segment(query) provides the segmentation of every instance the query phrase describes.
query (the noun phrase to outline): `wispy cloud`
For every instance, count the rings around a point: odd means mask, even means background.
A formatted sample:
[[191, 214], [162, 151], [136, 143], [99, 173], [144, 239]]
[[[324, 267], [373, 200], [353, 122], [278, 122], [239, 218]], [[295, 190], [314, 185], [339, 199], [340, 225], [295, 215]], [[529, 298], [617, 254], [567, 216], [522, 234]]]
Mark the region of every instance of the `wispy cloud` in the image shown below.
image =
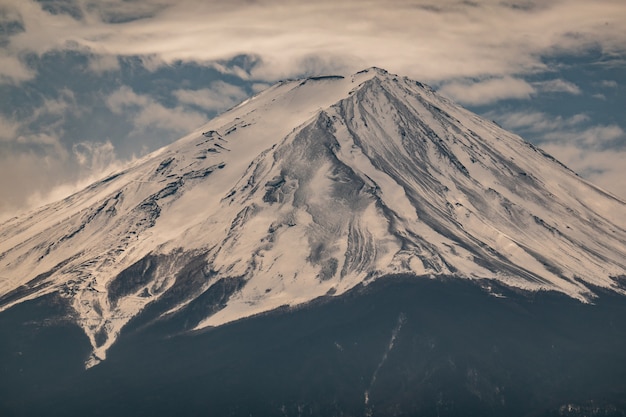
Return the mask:
[[533, 132], [541, 132], [543, 133], [563, 130], [578, 126], [582, 123], [586, 122], [590, 120], [589, 116], [585, 114], [577, 114], [570, 117], [554, 116], [543, 112], [533, 111], [518, 111], [516, 112], [505, 112], [507, 113], [493, 112], [487, 113], [487, 117], [496, 120], [505, 127], [514, 130], [527, 130]]
[[623, 200], [626, 200], [626, 163], [626, 150], [614, 149], [607, 150], [582, 148], [576, 145], [564, 144], [554, 144], [548, 143], [541, 146], [544, 150], [558, 159], [585, 178], [604, 189], [611, 192]]
[[509, 77], [495, 78], [477, 82], [465, 81], [460, 82], [456, 81], [444, 84], [439, 90], [440, 93], [451, 98], [456, 101], [463, 104], [482, 105], [505, 99], [529, 99], [536, 90], [533, 86], [521, 79]]
[[554, 116], [542, 112], [526, 111], [499, 114], [495, 112], [488, 113], [487, 116], [497, 121], [506, 128], [516, 131], [523, 131], [532, 133], [535, 140], [546, 142], [575, 144], [589, 148], [605, 148], [621, 139], [626, 139], [626, 133], [620, 126], [613, 124], [587, 126], [591, 119], [587, 114], [577, 114], [570, 117]]
[[500, 113], [492, 112], [486, 115], [507, 128], [520, 133], [527, 138], [539, 143], [542, 148], [576, 172], [607, 190], [611, 190], [615, 194], [626, 200], [626, 165], [622, 162], [626, 160], [626, 132], [619, 126], [615, 124], [597, 125], [590, 124], [591, 120], [587, 114], [577, 114], [570, 117], [553, 116], [543, 112], [527, 111]]
[[270, 86], [270, 84], [257, 82], [252, 85], [252, 90], [256, 93], [260, 92], [266, 89]]
[[557, 79], [539, 82], [534, 82], [533, 85], [536, 89], [542, 92], [555, 93], [566, 93], [576, 95], [578, 95], [582, 93], [579, 87], [575, 84], [565, 80]]
[[118, 114], [125, 114], [131, 119], [135, 126], [135, 132], [140, 132], [149, 128], [155, 128], [172, 131], [178, 133], [189, 131], [207, 121], [206, 116], [198, 112], [187, 109], [181, 106], [171, 107], [166, 107], [148, 95], [135, 93], [131, 88], [124, 86], [113, 93], [107, 98], [106, 102], [111, 111]]
[[21, 136], [17, 137], [17, 142], [29, 146], [17, 151], [6, 153], [0, 152], [0, 211], [0, 222], [16, 214], [62, 198], [83, 188], [92, 182], [115, 170], [120, 169], [127, 161], [118, 159], [113, 146], [110, 142], [84, 142], [74, 145], [70, 151], [63, 146], [59, 138], [49, 134], [41, 133]]
[[0, 142], [5, 141], [12, 141], [16, 137], [20, 124], [13, 120], [8, 119], [0, 114]]
[[30, 112], [17, 121], [0, 115], [0, 197], [0, 220], [17, 212], [22, 211], [64, 195], [60, 191], [76, 191], [75, 184], [85, 185], [86, 178], [93, 180], [110, 166], [118, 167], [119, 163], [110, 143], [95, 143], [85, 142], [74, 145], [66, 143], [67, 118], [80, 116], [83, 111], [72, 91], [63, 87], [55, 93], [55, 97], [44, 97], [38, 106], [30, 108]]
[[91, 71], [100, 74], [109, 71], [114, 71], [120, 69], [119, 59], [115, 56], [111, 55], [94, 55], [89, 61], [88, 67]]
[[0, 152], [0, 206], [0, 221], [9, 216], [18, 209], [24, 210], [30, 208], [28, 204], [29, 196], [45, 190], [49, 190], [61, 182], [66, 180], [68, 176], [60, 174], [66, 170], [68, 158], [68, 154], [61, 145], [58, 137], [49, 134], [42, 133], [36, 134], [20, 135], [9, 143], [0, 144], [5, 151], [8, 146], [14, 148], [16, 144], [22, 146], [18, 149], [13, 149], [9, 152]]
[[600, 81], [599, 85], [604, 88], [613, 89], [618, 87], [618, 83], [614, 80], [604, 80]]
[[[80, 175], [62, 177], [46, 175], [55, 168], [53, 165], [37, 170], [25, 179], [31, 181], [33, 180], [46, 182], [47, 187], [31, 187], [29, 193], [20, 194], [13, 200], [21, 210], [26, 210], [33, 209], [58, 200], [68, 196], [79, 191], [95, 181], [100, 179], [120, 169], [128, 162], [115, 159], [108, 164], [99, 165], [98, 162], [103, 162], [109, 158], [99, 158], [93, 165], [87, 166], [80, 170]], [[16, 207], [7, 204], [5, 205], [0, 205], [0, 221], [9, 217]], [[41, 164], [41, 160], [30, 155], [24, 155], [21, 161], [27, 161]], [[106, 154], [114, 150], [99, 149]], [[90, 159], [85, 161], [89, 165]], [[29, 185], [27, 181], [25, 185]]]
[[543, 134], [543, 139], [555, 143], [575, 143], [584, 148], [601, 149], [605, 149], [609, 147], [614, 147], [619, 144], [618, 140], [626, 137], [624, 130], [619, 126], [614, 123], [609, 125], [601, 125], [589, 127], [580, 131], [575, 130], [547, 132]]
[[72, 146], [72, 151], [79, 165], [85, 168], [92, 173], [102, 172], [112, 165], [116, 163], [117, 159], [114, 147], [111, 142], [107, 140], [104, 142], [90, 142], [86, 141], [77, 143]]
[[449, 97], [462, 104], [477, 105], [482, 105], [494, 103], [501, 100], [510, 99], [529, 99], [534, 96], [543, 93], [563, 93], [577, 95], [583, 93], [576, 84], [562, 79], [557, 79], [535, 82], [530, 83], [520, 78], [510, 77], [501, 77], [499, 78], [491, 78], [480, 80], [473, 80], [469, 79], [446, 82], [439, 88], [439, 92]]
[[184, 89], [176, 90], [172, 94], [183, 104], [193, 105], [209, 111], [220, 111], [225, 110], [237, 104], [246, 98], [248, 94], [243, 88], [221, 81], [217, 81], [210, 84], [209, 88], [197, 90], [188, 90]]

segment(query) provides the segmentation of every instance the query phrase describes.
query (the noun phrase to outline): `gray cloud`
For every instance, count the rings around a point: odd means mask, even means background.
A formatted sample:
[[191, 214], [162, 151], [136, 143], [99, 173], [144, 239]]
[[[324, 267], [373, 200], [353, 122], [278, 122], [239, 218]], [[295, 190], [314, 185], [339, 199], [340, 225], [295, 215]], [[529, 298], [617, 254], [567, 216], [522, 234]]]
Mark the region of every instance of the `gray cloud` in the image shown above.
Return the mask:
[[83, 10], [90, 14], [97, 15], [103, 22], [110, 23], [121, 23], [151, 18], [172, 4], [172, 1], [158, 0], [126, 1], [128, 0], [84, 0], [79, 2]]

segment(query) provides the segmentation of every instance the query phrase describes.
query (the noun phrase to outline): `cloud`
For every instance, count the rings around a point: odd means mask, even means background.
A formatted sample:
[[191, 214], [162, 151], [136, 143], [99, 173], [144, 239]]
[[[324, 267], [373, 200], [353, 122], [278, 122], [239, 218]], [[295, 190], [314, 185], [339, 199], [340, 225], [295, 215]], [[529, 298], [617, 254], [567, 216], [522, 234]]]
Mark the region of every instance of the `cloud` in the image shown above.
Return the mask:
[[626, 150], [609, 149], [605, 150], [587, 149], [579, 147], [575, 145], [561, 144], [543, 144], [542, 148], [570, 168], [596, 185], [610, 192], [626, 201], [626, 163]]
[[197, 90], [176, 90], [172, 93], [180, 103], [184, 104], [197, 106], [209, 111], [223, 111], [243, 101], [249, 94], [241, 87], [226, 83], [222, 81], [212, 82], [209, 88]]
[[84, 141], [73, 146], [67, 143], [67, 119], [69, 115], [80, 116], [83, 111], [72, 91], [64, 88], [54, 93], [57, 98], [44, 98], [40, 105], [30, 109], [30, 113], [25, 115], [19, 121], [0, 115], [0, 197], [0, 220], [24, 211], [57, 198], [66, 196], [65, 192], [77, 191], [76, 185], [86, 185], [87, 180], [94, 180], [99, 174], [111, 167], [119, 167], [121, 162], [117, 160], [114, 150], [110, 142], [100, 143]]
[[83, 18], [83, 13], [80, 2], [75, 0], [39, 0], [40, 3], [43, 10], [55, 15], [60, 14], [65, 14], [70, 16], [77, 20]]
[[439, 93], [449, 97], [458, 102], [463, 104], [482, 105], [505, 99], [529, 99], [536, 90], [530, 84], [523, 80], [510, 77], [497, 78], [476, 82], [465, 81], [445, 83], [438, 91]]
[[[262, 64], [262, 59], [256, 54], [252, 54], [248, 53], [248, 54], [236, 56], [232, 59], [228, 59], [223, 61], [204, 61], [202, 64], [212, 68], [225, 75], [232, 75], [241, 79], [246, 80], [250, 79], [250, 69]], [[235, 64], [233, 60], [242, 61]]]
[[533, 85], [538, 91], [550, 93], [567, 93], [575, 95], [581, 94], [581, 90], [576, 84], [560, 79], [551, 80], [539, 82], [534, 82]]
[[488, 113], [484, 116], [495, 120], [506, 128], [514, 131], [530, 133], [534, 139], [543, 143], [549, 142], [556, 144], [572, 144], [587, 149], [604, 149], [610, 146], [620, 146], [622, 139], [626, 145], [626, 133], [618, 124], [596, 125], [588, 125], [591, 120], [587, 114], [576, 114], [570, 117], [555, 116], [542, 112], [526, 111], [499, 114], [495, 112]]
[[[46, 0], [0, 0], [0, 26], [13, 28], [0, 34], [0, 84], [24, 84], [30, 88], [49, 87], [55, 81], [39, 78], [34, 65], [57, 52], [76, 51], [90, 57], [84, 69], [103, 79], [126, 67], [129, 60], [140, 58], [144, 68], [154, 72], [168, 65], [189, 61], [212, 67], [222, 73], [255, 83], [250, 88], [257, 91], [273, 80], [304, 75], [353, 72], [374, 65], [430, 83], [442, 84], [442, 91], [466, 104], [486, 104], [505, 99], [525, 99], [544, 92], [580, 94], [580, 87], [562, 78], [536, 83], [525, 82], [524, 76], [553, 71], [545, 58], [587, 54], [591, 49], [606, 58], [602, 64], [618, 69], [626, 65], [626, 8], [620, 0], [517, 1], [405, 0], [315, 0], [304, 2], [289, 0], [243, 0], [221, 1], [175, 0]], [[91, 172], [116, 163], [125, 135], [113, 144], [81, 138], [68, 139], [66, 121], [85, 112], [78, 89], [75, 96], [68, 90], [58, 93], [36, 92], [40, 106], [19, 120], [10, 112], [0, 119], [0, 175], [1, 206], [9, 201], [24, 201], [33, 190], [40, 190], [41, 202], [52, 188], [63, 194]], [[149, 138], [155, 130], [183, 134], [205, 122], [207, 113], [236, 104], [243, 91], [231, 84], [212, 84], [207, 88], [182, 83], [174, 89], [162, 86], [175, 102], [165, 101], [126, 87], [105, 91], [105, 106], [121, 118], [120, 124], [133, 123], [133, 140]], [[620, 141], [623, 133], [618, 125], [591, 125], [586, 113], [564, 118], [529, 112], [508, 115], [508, 125], [529, 132], [546, 144], [549, 139], [565, 149], [566, 145], [598, 156], [590, 163], [599, 163], [605, 147]], [[599, 86], [606, 89], [619, 87], [616, 81], [604, 80]], [[246, 55], [249, 59], [233, 64], [232, 59]], [[19, 151], [3, 152], [13, 145]]]
[[81, 113], [81, 108], [78, 104], [74, 92], [66, 88], [63, 88], [57, 92], [55, 98], [44, 97], [42, 104], [33, 110], [31, 116], [25, 119], [28, 124], [32, 124], [40, 119], [47, 119], [49, 120], [54, 116], [61, 119], [68, 114], [75, 114], [77, 115]]
[[511, 77], [504, 77], [500, 78], [491, 78], [477, 81], [473, 80], [466, 80], [445, 82], [439, 89], [439, 93], [445, 95], [462, 104], [475, 105], [484, 105], [507, 99], [530, 99], [531, 97], [540, 93], [566, 93], [576, 95], [582, 94], [580, 88], [576, 85], [570, 82], [560, 79], [529, 83], [523, 79]]
[[113, 71], [118, 70], [121, 68], [117, 57], [112, 55], [96, 55], [91, 57], [89, 61], [88, 68], [93, 72], [100, 74], [109, 71]]
[[136, 93], [128, 86], [123, 86], [109, 96], [106, 101], [109, 108], [114, 112], [120, 114], [128, 107], [130, 106], [145, 107], [154, 101], [148, 95], [140, 95]]
[[626, 136], [626, 132], [619, 126], [615, 124], [599, 125], [590, 125], [591, 119], [587, 114], [577, 114], [570, 117], [553, 116], [546, 113], [533, 111], [521, 111], [499, 114], [493, 111], [485, 116], [495, 120], [506, 128], [520, 133], [527, 138], [539, 143], [540, 147], [580, 175], [603, 188], [626, 200]]
[[[117, 171], [121, 169], [130, 162], [117, 160], [113, 160], [107, 165], [99, 166], [97, 163], [87, 169], [81, 171], [81, 175], [77, 175], [73, 177], [65, 178], [50, 183], [49, 187], [34, 187], [29, 193], [19, 196], [22, 202], [16, 207], [11, 210], [2, 210], [6, 207], [0, 206], [0, 221], [9, 217], [18, 209], [24, 211], [32, 209], [57, 201], [83, 189], [94, 182], [109, 175], [113, 172]], [[38, 162], [35, 158], [33, 162]], [[99, 159], [100, 163], [104, 159]], [[42, 172], [37, 173], [41, 176]], [[43, 174], [47, 171], [46, 169]]]
[[50, 148], [54, 148], [58, 150], [60, 155], [62, 154], [61, 150], [63, 148], [59, 139], [57, 136], [43, 132], [40, 133], [21, 135], [17, 138], [16, 142], [21, 144], [30, 145], [38, 145], [44, 147]]
[[[45, 174], [49, 174], [50, 169], [55, 170], [61, 167], [52, 167], [44, 163], [47, 162], [40, 157], [31, 153], [11, 153], [10, 155], [3, 152], [0, 156], [1, 171], [0, 180], [0, 193], [3, 197], [0, 200], [0, 221], [5, 219], [28, 208], [26, 202], [29, 194], [43, 186], [42, 189], [49, 188], [54, 185], [50, 180], [53, 177]], [[20, 192], [20, 190], [28, 190], [27, 194]]]
[[44, 98], [40, 105], [30, 109], [30, 113], [18, 121], [0, 115], [0, 140], [6, 148], [26, 150], [31, 152], [42, 153], [54, 151], [51, 155], [66, 157], [67, 152], [61, 140], [65, 133], [65, 120], [68, 114], [80, 115], [82, 110], [77, 104], [75, 97], [72, 91], [64, 88], [57, 92], [57, 98]]
[[270, 87], [271, 84], [267, 83], [261, 83], [257, 82], [252, 85], [252, 90], [256, 93], [258, 93]]
[[91, 173], [104, 171], [116, 163], [117, 159], [114, 147], [110, 141], [100, 142], [91, 142], [86, 141], [77, 143], [72, 146], [72, 151], [78, 163], [81, 167], [85, 168]]
[[155, 16], [158, 12], [166, 8], [172, 1], [156, 0], [128, 1], [129, 0], [87, 0], [85, 3], [85, 9], [89, 12], [98, 15], [104, 22], [111, 23], [121, 23], [150, 18]]
[[590, 120], [589, 116], [585, 114], [578, 114], [565, 118], [561, 116], [554, 116], [543, 112], [533, 111], [520, 111], [516, 112], [508, 112], [504, 113], [494, 112], [487, 113], [485, 116], [496, 121], [508, 129], [517, 130], [525, 130], [533, 132], [550, 132], [578, 126], [582, 123], [586, 122]]
[[620, 146], [620, 140], [623, 140], [626, 147], [626, 132], [619, 126], [615, 124], [599, 125], [589, 125], [590, 119], [588, 115], [580, 113], [570, 117], [554, 116], [543, 112], [527, 111], [519, 111], [500, 114], [495, 112], [487, 113], [486, 117], [493, 119], [508, 129], [531, 133], [536, 140], [543, 142], [566, 143], [576, 143], [578, 147], [601, 149], [611, 146]]
[[0, 142], [7, 141], [12, 141], [17, 135], [18, 129], [20, 128], [20, 124], [13, 120], [8, 119], [0, 114]]
[[[70, 153], [61, 143], [59, 138], [45, 134], [20, 136], [18, 141], [30, 146], [10, 153], [0, 153], [0, 211], [0, 222], [12, 216], [68, 196], [104, 176], [123, 167], [128, 161], [118, 159], [113, 146], [109, 141], [103, 143], [93, 142], [84, 142], [73, 145]], [[45, 147], [45, 152], [37, 152], [36, 147]]]
[[608, 88], [613, 89], [618, 87], [618, 83], [614, 80], [602, 80], [599, 84], [600, 86], [604, 88]]
[[8, 44], [11, 37], [24, 30], [20, 15], [14, 7], [8, 7], [11, 5], [6, 5], [0, 4], [0, 84], [16, 84], [31, 79], [35, 76], [35, 72], [33, 71], [20, 60], [17, 54], [13, 53], [6, 49], [6, 45]]
[[183, 0], [129, 2], [120, 0], [82, 2], [82, 18], [78, 20], [69, 15], [48, 13], [32, 0], [9, 0], [24, 22], [25, 31], [11, 37], [9, 48], [14, 54], [30, 51], [40, 54], [57, 49], [85, 48], [96, 54], [115, 56], [154, 56], [157, 62], [170, 63], [178, 60], [202, 62], [224, 59], [243, 54], [254, 54], [260, 57], [260, 64], [255, 67], [255, 77], [275, 79], [306, 72], [354, 71], [366, 66], [376, 65], [429, 82], [464, 77], [497, 78], [543, 70], [542, 56], [567, 53], [580, 54], [595, 46], [607, 54], [622, 54], [626, 48], [626, 9], [620, 1], [600, 0], [591, 3], [585, 0], [557, 1], [507, 4], [496, 0], [469, 2], [450, 0], [438, 2], [435, 8], [427, 1], [389, 0], [363, 0], [294, 2], [287, 0], [234, 1], [230, 2]]
[[0, 50], [0, 84], [9, 83], [18, 83], [33, 79], [36, 75], [34, 71], [21, 62], [17, 57], [8, 55]]
[[543, 135], [543, 139], [557, 143], [575, 143], [586, 149], [605, 149], [614, 145], [619, 145], [618, 140], [626, 137], [624, 130], [619, 126], [614, 123], [609, 125], [603, 125], [593, 126], [580, 131], [575, 130], [548, 132]]
[[68, 166], [68, 154], [61, 144], [58, 137], [44, 133], [37, 134], [26, 134], [15, 137], [9, 142], [0, 143], [2, 150], [0, 154], [0, 205], [0, 220], [19, 211], [29, 208], [27, 202], [28, 198], [32, 193], [50, 189], [57, 185], [60, 177], [59, 173], [65, 171]]
[[135, 133], [143, 131], [149, 128], [156, 128], [176, 132], [187, 132], [207, 122], [207, 117], [201, 113], [178, 106], [171, 108], [166, 107], [150, 96], [136, 93], [129, 87], [124, 86], [110, 94], [106, 101], [107, 105], [111, 111], [117, 114], [130, 114], [131, 120], [135, 127]]

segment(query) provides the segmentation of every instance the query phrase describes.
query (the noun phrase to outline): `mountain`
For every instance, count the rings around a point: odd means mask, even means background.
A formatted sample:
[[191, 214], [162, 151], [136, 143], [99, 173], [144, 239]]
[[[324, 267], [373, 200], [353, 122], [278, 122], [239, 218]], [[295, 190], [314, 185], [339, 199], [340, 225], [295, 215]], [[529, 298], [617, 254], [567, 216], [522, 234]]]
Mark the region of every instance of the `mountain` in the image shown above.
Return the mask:
[[0, 416], [60, 415], [242, 416], [626, 416], [626, 203], [584, 180], [535, 146], [449, 101], [419, 82], [372, 68], [347, 77], [331, 76], [281, 82], [226, 112], [191, 134], [67, 198], [0, 225]]
[[626, 203], [584, 180], [535, 146], [449, 101], [421, 83], [372, 68], [347, 77], [331, 76], [281, 82], [230, 110], [180, 140], [65, 199], [0, 225], [0, 310], [7, 310], [24, 302], [54, 294], [68, 301], [71, 315], [88, 337], [93, 351], [87, 367], [99, 363], [130, 320], [147, 323], [184, 314], [186, 331], [205, 329], [281, 308], [296, 307], [321, 297], [336, 296], [389, 275], [411, 275], [416, 279], [452, 277], [469, 280], [489, 289], [494, 283], [525, 291], [555, 291], [589, 304], [601, 289], [626, 295]]

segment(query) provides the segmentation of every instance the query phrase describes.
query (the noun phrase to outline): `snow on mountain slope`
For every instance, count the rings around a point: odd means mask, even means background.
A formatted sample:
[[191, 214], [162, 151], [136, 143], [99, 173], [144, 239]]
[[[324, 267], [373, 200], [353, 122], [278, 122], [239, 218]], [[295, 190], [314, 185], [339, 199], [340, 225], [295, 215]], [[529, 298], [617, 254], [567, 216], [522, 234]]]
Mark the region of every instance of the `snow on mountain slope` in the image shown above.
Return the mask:
[[321, 77], [280, 83], [221, 115], [193, 133], [72, 196], [0, 225], [0, 310], [53, 291], [69, 298], [95, 350], [90, 366], [103, 358], [124, 325], [148, 306], [163, 316], [191, 306], [201, 312], [192, 327], [214, 326], [285, 305], [296, 305], [326, 294], [339, 295], [359, 284], [393, 273], [408, 273], [420, 276], [452, 275], [472, 279], [494, 279], [525, 290], [557, 290], [584, 301], [593, 297], [593, 286], [625, 293], [618, 280], [626, 275], [626, 203], [586, 182], [534, 146], [448, 101], [423, 84], [373, 68], [347, 77]]

